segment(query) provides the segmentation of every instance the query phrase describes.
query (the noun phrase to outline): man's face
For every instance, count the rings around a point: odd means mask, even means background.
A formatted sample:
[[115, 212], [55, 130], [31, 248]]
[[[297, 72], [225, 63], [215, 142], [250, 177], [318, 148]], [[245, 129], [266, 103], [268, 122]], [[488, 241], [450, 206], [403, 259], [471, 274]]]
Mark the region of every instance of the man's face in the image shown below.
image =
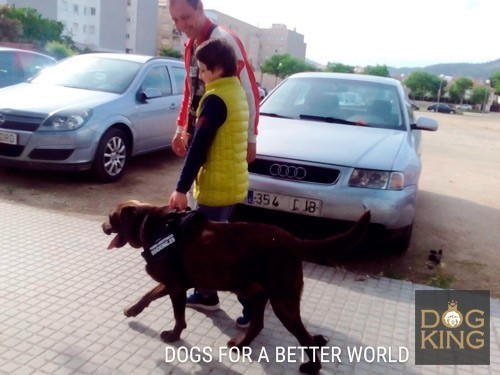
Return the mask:
[[195, 9], [185, 0], [175, 0], [170, 3], [169, 10], [172, 19], [177, 29], [182, 32], [185, 33], [188, 38], [197, 38], [203, 27], [204, 23], [204, 13], [202, 5], [200, 1], [197, 8]]

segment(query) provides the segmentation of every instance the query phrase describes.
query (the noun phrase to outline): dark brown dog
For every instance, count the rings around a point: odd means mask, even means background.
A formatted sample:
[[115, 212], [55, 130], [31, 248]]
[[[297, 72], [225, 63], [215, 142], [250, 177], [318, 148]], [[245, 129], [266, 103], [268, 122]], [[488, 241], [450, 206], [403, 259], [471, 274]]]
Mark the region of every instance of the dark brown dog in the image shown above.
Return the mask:
[[[194, 215], [178, 234], [174, 250], [169, 250], [158, 258], [158, 254], [152, 255], [161, 247], [155, 246], [155, 250], [142, 255], [147, 259], [146, 272], [160, 284], [123, 312], [128, 316], [136, 316], [154, 300], [169, 294], [173, 305], [175, 324], [173, 330], [161, 332], [161, 338], [168, 343], [179, 339], [182, 331], [186, 328], [185, 313], [186, 291], [193, 287], [234, 292], [247, 298], [251, 313], [250, 326], [244, 335], [230, 339], [228, 347], [247, 347], [263, 328], [264, 311], [268, 299], [277, 317], [297, 339], [302, 347], [324, 346], [327, 340], [321, 335], [311, 336], [303, 325], [300, 314], [300, 302], [303, 285], [302, 259], [311, 253], [324, 252], [335, 252], [337, 245], [343, 248], [357, 243], [365, 235], [370, 219], [370, 213], [366, 212], [357, 223], [346, 233], [323, 240], [299, 240], [289, 233], [273, 225], [248, 223], [222, 223], [210, 222], [200, 215]], [[117, 233], [107, 248], [123, 247], [126, 243], [135, 248], [152, 249], [151, 244], [154, 239], [158, 245], [158, 233], [164, 230], [166, 224], [177, 224], [186, 214], [136, 201], [130, 200], [119, 204], [109, 216], [109, 220], [101, 226], [107, 235]], [[310, 361], [301, 365], [300, 371], [311, 374], [318, 372], [321, 366], [318, 356], [311, 350], [306, 350]], [[173, 241], [161, 240], [163, 244]]]

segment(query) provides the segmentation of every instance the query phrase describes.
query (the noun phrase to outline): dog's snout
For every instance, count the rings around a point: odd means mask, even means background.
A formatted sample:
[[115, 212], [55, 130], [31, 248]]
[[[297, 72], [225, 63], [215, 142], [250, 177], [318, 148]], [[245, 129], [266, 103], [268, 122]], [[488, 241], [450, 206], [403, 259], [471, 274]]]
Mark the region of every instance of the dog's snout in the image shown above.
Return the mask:
[[103, 232], [107, 235], [113, 234], [112, 233], [112, 227], [110, 223], [108, 222], [104, 222], [103, 224], [102, 222], [102, 226]]

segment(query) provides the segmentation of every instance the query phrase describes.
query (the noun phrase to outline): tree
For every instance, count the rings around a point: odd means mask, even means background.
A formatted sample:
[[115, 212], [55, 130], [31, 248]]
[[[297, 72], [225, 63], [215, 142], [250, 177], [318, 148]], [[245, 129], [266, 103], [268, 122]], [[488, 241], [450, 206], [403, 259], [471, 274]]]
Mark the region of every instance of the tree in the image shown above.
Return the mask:
[[464, 99], [465, 94], [467, 90], [472, 89], [474, 83], [473, 82], [470, 78], [462, 77], [460, 77], [454, 82], [452, 86], [452, 90], [458, 94], [460, 100], [460, 104], [462, 104]]
[[45, 51], [50, 55], [59, 60], [63, 59], [70, 56], [74, 55], [76, 53], [66, 44], [61, 42], [51, 41], [53, 42], [48, 42], [45, 47]]
[[379, 76], [386, 77], [390, 77], [390, 75], [388, 69], [386, 65], [377, 65], [375, 66], [366, 66], [364, 69], [364, 73], [368, 75]]
[[355, 69], [355, 68], [356, 67], [347, 65], [340, 63], [336, 63], [328, 62], [327, 64], [326, 71], [329, 72], [348, 73], [354, 73]]
[[410, 96], [414, 99], [424, 99], [428, 97], [430, 93], [438, 92], [439, 88], [439, 78], [433, 74], [422, 71], [415, 71], [417, 72], [412, 72], [404, 82], [407, 87], [411, 90]]
[[472, 95], [470, 100], [472, 104], [480, 104], [482, 108], [483, 106], [487, 100], [488, 94], [489, 96], [489, 91], [487, 87], [485, 86], [477, 86], [473, 88]]
[[4, 14], [4, 16], [10, 19], [17, 20], [21, 23], [22, 27], [23, 35], [24, 40], [44, 46], [48, 41], [62, 41], [61, 37], [64, 27], [63, 23], [58, 21], [53, 21], [42, 17], [34, 8], [22, 8], [8, 7]]
[[274, 77], [283, 79], [293, 74], [306, 71], [313, 71], [317, 70], [315, 67], [289, 55], [290, 54], [284, 54], [280, 55], [278, 54], [272, 56], [264, 61], [261, 67], [261, 72], [276, 76]]
[[500, 71], [498, 71], [493, 74], [490, 79], [490, 85], [495, 89], [495, 93], [499, 94], [500, 92]]
[[182, 53], [172, 48], [166, 47], [162, 47], [159, 53], [160, 56], [164, 56], [176, 58], [182, 58]]
[[8, 17], [10, 9], [8, 6], [0, 6], [0, 41], [19, 42], [22, 40], [23, 34], [23, 30], [21, 22], [19, 20]]

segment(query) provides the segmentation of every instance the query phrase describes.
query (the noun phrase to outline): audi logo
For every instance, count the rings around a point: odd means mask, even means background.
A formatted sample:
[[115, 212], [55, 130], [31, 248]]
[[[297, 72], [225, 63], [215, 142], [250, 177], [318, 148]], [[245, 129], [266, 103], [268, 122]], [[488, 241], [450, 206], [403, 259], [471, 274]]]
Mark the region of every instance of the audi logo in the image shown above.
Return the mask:
[[270, 175], [276, 177], [293, 179], [302, 180], [306, 177], [306, 172], [305, 168], [288, 165], [284, 164], [280, 164], [274, 163], [269, 168]]
[[0, 125], [4, 124], [6, 120], [5, 119], [4, 115], [0, 114]]

